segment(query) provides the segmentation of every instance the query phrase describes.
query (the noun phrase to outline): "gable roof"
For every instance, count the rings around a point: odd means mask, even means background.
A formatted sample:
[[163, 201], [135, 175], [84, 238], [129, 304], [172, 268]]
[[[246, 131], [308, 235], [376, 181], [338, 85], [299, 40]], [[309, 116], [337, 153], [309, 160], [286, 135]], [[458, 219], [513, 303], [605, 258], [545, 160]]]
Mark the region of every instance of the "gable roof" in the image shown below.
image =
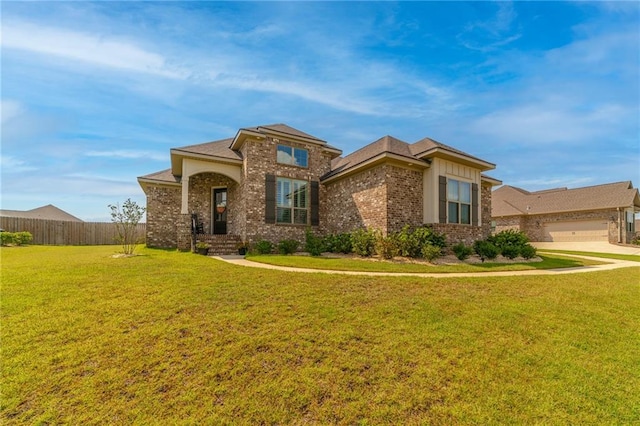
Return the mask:
[[254, 131], [260, 133], [279, 133], [296, 137], [301, 138], [307, 139], [314, 140], [321, 143], [326, 143], [326, 141], [306, 133], [282, 123], [276, 124], [264, 125], [253, 127], [239, 129], [242, 130], [249, 130]]
[[492, 216], [497, 217], [555, 213], [577, 211], [596, 210], [614, 208], [626, 208], [633, 207], [640, 210], [640, 197], [637, 189], [633, 188], [631, 181], [619, 182], [572, 189], [558, 188], [533, 192], [507, 185], [497, 188], [492, 194]]
[[82, 220], [51, 204], [43, 206], [37, 208], [25, 211], [15, 210], [0, 210], [0, 216], [7, 217], [12, 217], [36, 219], [42, 219], [62, 221], [84, 222]]
[[390, 158], [402, 161], [407, 161], [411, 164], [426, 167], [430, 164], [432, 158], [437, 157], [448, 159], [475, 167], [483, 171], [493, 169], [495, 165], [429, 138], [424, 138], [417, 142], [410, 144], [391, 136], [387, 135], [344, 157], [337, 158], [332, 161], [331, 171], [321, 178], [326, 181], [345, 174], [349, 174], [360, 168], [384, 158]]

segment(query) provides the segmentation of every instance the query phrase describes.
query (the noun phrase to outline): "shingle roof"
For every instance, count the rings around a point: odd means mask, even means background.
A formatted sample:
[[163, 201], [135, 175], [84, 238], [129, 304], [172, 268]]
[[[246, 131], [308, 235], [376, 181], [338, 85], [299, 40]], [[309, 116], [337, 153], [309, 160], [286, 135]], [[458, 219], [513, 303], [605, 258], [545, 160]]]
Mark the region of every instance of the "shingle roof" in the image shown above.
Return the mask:
[[640, 209], [640, 197], [637, 189], [633, 188], [631, 181], [619, 182], [572, 189], [562, 188], [532, 192], [516, 187], [505, 185], [492, 192], [492, 217], [557, 213], [561, 212], [594, 210], [623, 207], [628, 208], [634, 206]]
[[340, 157], [333, 160], [331, 166], [331, 171], [323, 178], [327, 178], [341, 172], [355, 167], [364, 162], [384, 153], [389, 153], [394, 154], [412, 159], [415, 159], [411, 152], [407, 143], [388, 135], [387, 135], [344, 157]]
[[328, 174], [323, 177], [325, 179], [356, 167], [381, 154], [388, 153], [404, 157], [413, 160], [420, 160], [423, 155], [428, 152], [438, 148], [474, 160], [485, 163], [485, 161], [472, 156], [464, 152], [426, 137], [415, 143], [411, 144], [387, 135], [356, 151], [344, 157], [337, 158], [332, 161], [331, 170]]
[[261, 129], [265, 129], [294, 136], [315, 140], [319, 142], [325, 142], [325, 141], [316, 137], [306, 133], [282, 123], [276, 123], [278, 124], [261, 125], [259, 126], [240, 129], [241, 130], [251, 130], [257, 132], [261, 132]]
[[25, 211], [13, 210], [0, 210], [0, 216], [7, 217], [15, 217], [35, 219], [42, 219], [62, 221], [84, 222], [82, 220], [64, 211], [53, 205], [48, 205]]
[[167, 169], [162, 171], [161, 171], [142, 176], [137, 179], [156, 181], [168, 183], [177, 183], [181, 181], [172, 174], [171, 169]]
[[237, 160], [243, 159], [240, 153], [229, 148], [229, 147], [234, 138], [227, 138], [221, 140], [186, 146], [172, 149], [175, 151], [181, 151], [189, 153], [212, 156]]

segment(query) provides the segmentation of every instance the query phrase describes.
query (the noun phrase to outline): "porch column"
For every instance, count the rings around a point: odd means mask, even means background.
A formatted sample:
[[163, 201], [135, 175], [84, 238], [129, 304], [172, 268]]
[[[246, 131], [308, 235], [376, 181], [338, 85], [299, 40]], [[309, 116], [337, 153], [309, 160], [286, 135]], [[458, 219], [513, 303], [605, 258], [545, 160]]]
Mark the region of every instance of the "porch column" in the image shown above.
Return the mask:
[[181, 214], [187, 214], [189, 213], [188, 209], [189, 187], [189, 175], [185, 175], [182, 177], [181, 206]]

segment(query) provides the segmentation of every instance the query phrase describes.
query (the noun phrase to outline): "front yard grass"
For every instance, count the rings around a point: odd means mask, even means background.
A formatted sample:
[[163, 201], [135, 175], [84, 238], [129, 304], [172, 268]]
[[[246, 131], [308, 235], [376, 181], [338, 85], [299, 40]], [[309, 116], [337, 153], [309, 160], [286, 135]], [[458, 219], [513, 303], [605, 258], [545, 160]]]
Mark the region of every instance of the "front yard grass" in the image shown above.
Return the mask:
[[627, 254], [608, 253], [588, 252], [576, 251], [558, 250], [538, 249], [538, 253], [559, 254], [572, 254], [576, 255], [596, 257], [601, 258], [622, 260], [640, 262], [640, 256]]
[[115, 247], [32, 247], [0, 248], [2, 288], [1, 306], [2, 374], [0, 417], [2, 424], [498, 424], [635, 424], [640, 422], [640, 300], [639, 267], [574, 275], [427, 279], [415, 277], [326, 276], [240, 267], [189, 253], [143, 249], [138, 257], [114, 259]]
[[488, 261], [484, 263], [470, 264], [432, 265], [424, 263], [403, 263], [373, 259], [318, 257], [295, 255], [249, 255], [247, 259], [255, 262], [281, 266], [312, 269], [319, 269], [339, 271], [423, 273], [461, 273], [478, 272], [519, 271], [539, 269], [569, 268], [601, 264], [606, 262], [562, 256], [561, 254], [540, 255], [542, 262], [516, 263], [496, 263]]

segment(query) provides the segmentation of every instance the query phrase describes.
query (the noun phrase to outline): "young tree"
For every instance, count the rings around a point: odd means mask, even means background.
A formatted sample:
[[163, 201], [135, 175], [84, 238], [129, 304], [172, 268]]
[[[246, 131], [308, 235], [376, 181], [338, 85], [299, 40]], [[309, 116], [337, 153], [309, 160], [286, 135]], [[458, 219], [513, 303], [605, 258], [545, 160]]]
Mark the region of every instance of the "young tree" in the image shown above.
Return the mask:
[[139, 242], [139, 238], [137, 226], [145, 212], [145, 208], [137, 205], [136, 201], [132, 201], [128, 198], [123, 204], [121, 209], [119, 204], [107, 206], [111, 209], [111, 219], [115, 226], [118, 234], [117, 238], [118, 242], [122, 245], [124, 253], [128, 255], [133, 254], [137, 243]]

